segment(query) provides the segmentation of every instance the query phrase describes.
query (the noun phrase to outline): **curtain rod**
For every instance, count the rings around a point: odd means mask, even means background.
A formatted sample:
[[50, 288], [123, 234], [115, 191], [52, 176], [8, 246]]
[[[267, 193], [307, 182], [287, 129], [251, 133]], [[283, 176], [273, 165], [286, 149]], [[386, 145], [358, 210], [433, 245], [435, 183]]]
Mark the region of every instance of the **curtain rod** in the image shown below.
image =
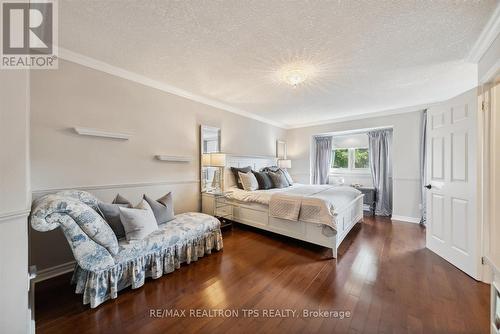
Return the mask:
[[380, 127], [377, 127], [360, 129], [350, 130], [340, 131], [336, 131], [325, 133], [317, 134], [313, 135], [313, 137], [334, 136], [341, 136], [353, 134], [357, 134], [366, 133], [370, 131], [387, 129], [388, 130], [393, 130], [393, 126], [384, 126]]

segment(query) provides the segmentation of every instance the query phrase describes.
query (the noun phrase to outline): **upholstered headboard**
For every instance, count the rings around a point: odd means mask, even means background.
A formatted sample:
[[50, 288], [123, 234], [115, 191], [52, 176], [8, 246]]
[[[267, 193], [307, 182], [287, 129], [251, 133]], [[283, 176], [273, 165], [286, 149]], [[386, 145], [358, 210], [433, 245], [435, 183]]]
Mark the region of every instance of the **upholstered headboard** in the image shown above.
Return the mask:
[[226, 191], [230, 188], [236, 186], [236, 181], [232, 172], [231, 171], [231, 167], [236, 167], [243, 168], [241, 167], [251, 166], [253, 170], [259, 170], [262, 168], [272, 166], [276, 166], [277, 162], [277, 158], [270, 156], [256, 156], [234, 155], [226, 155], [226, 166], [224, 169], [224, 191]]

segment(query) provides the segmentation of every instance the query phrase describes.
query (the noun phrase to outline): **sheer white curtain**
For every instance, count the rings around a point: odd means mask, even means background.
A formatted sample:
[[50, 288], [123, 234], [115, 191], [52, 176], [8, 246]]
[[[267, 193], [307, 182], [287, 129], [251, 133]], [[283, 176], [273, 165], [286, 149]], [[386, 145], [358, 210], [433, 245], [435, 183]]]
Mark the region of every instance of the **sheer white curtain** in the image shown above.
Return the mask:
[[383, 216], [392, 216], [392, 129], [368, 131], [369, 145], [369, 162], [374, 186], [376, 190], [376, 201], [375, 214]]
[[332, 153], [332, 139], [331, 135], [326, 137], [314, 137], [315, 143], [315, 155], [313, 165], [313, 184], [328, 184], [328, 181], [330, 168]]

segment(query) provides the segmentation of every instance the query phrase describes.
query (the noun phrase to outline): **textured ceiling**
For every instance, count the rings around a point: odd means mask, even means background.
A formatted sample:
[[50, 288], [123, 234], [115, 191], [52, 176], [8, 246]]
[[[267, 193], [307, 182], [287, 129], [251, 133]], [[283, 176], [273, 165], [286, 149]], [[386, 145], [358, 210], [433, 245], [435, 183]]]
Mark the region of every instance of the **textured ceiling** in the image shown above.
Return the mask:
[[[98, 1], [67, 0], [59, 2], [60, 24], [60, 45], [65, 48], [242, 110], [290, 126], [422, 104], [442, 100], [473, 87], [477, 80], [476, 67], [463, 61], [497, 4], [497, 0], [445, 1], [404, 0], [396, 1], [263, 1], [117, 1]], [[282, 66], [294, 62], [304, 63], [314, 67], [315, 75], [302, 86], [293, 88], [277, 80], [277, 72]]]

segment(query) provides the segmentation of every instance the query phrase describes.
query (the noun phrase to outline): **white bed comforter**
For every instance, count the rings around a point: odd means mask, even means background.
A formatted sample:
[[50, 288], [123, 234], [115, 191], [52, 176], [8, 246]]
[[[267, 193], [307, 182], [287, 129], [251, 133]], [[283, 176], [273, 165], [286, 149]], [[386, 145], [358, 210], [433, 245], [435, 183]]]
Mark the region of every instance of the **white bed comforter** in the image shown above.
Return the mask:
[[247, 191], [236, 188], [231, 188], [225, 197], [242, 202], [258, 203], [269, 206], [269, 216], [295, 221], [299, 220], [307, 222], [320, 223], [328, 225], [335, 228], [335, 216], [337, 212], [345, 207], [362, 193], [356, 189], [348, 186], [316, 185], [295, 184], [290, 187], [278, 189]]

